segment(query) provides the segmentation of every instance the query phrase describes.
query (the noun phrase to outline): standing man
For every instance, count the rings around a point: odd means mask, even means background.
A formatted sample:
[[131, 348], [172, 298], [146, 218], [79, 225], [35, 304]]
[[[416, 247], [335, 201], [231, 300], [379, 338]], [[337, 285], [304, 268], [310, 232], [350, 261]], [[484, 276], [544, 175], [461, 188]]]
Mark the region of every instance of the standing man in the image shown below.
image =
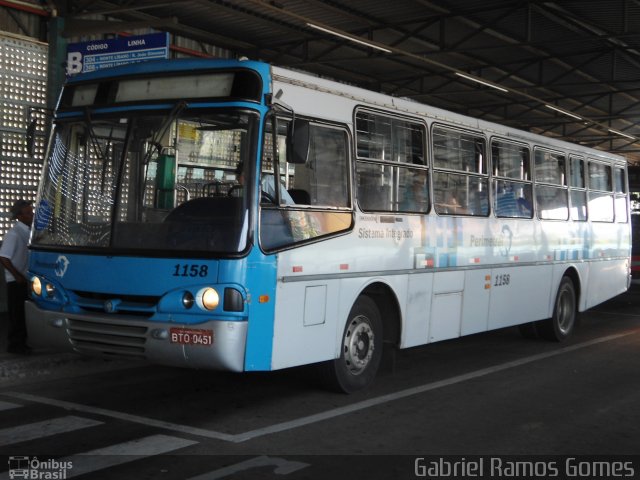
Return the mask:
[[28, 242], [34, 214], [32, 202], [24, 200], [17, 200], [11, 208], [11, 217], [18, 220], [13, 227], [5, 234], [0, 251], [0, 263], [5, 267], [5, 277], [7, 285], [9, 323], [7, 352], [19, 354], [30, 354], [30, 348], [26, 343], [27, 336], [24, 303], [28, 297], [28, 282], [27, 278], [28, 260]]

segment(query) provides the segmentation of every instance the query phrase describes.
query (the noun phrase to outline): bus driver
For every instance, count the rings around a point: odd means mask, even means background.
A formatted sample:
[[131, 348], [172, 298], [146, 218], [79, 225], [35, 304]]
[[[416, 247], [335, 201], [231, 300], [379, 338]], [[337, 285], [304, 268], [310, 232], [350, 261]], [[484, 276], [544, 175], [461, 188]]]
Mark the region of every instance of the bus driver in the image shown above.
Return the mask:
[[[266, 193], [270, 198], [275, 199], [276, 197], [275, 182], [275, 176], [271, 173], [263, 173], [261, 177], [261, 188], [262, 192]], [[280, 195], [281, 201], [285, 204], [295, 204], [295, 203], [291, 196], [282, 183], [280, 183]], [[236, 179], [240, 185], [244, 185], [244, 166], [243, 162], [239, 162], [236, 168]]]

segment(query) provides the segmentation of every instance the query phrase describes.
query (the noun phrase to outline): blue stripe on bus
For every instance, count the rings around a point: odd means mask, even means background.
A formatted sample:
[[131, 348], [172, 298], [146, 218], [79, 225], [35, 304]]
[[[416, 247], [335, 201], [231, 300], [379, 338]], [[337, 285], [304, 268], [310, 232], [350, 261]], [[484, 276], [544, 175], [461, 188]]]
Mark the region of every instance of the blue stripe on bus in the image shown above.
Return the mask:
[[[247, 260], [256, 267], [249, 268], [246, 280], [248, 290], [251, 296], [249, 307], [249, 320], [245, 353], [245, 371], [252, 371], [271, 370], [274, 332], [277, 274], [276, 255], [267, 256], [262, 254], [258, 248], [254, 248]], [[260, 298], [268, 295], [268, 301], [261, 303]]]
[[[124, 106], [95, 108], [91, 111], [95, 114], [101, 114], [138, 111], [147, 111], [166, 110], [174, 106], [174, 102], [169, 104], [143, 105]], [[238, 108], [249, 108], [261, 111], [267, 111], [266, 107], [250, 102], [240, 102], [236, 101], [222, 102], [201, 102], [195, 101], [188, 103], [188, 108], [192, 109], [203, 108], [221, 107]], [[84, 110], [79, 109], [75, 110], [62, 112], [56, 115], [56, 119], [63, 119], [81, 117], [86, 114]]]
[[[135, 257], [100, 255], [91, 255], [75, 253], [56, 253], [37, 251], [31, 251], [30, 267], [34, 273], [41, 274], [49, 280], [62, 283], [65, 289], [101, 293], [112, 292], [114, 297], [124, 294], [150, 296], [162, 295], [170, 290], [198, 285], [216, 284], [218, 277], [218, 264], [217, 260]], [[181, 268], [186, 264], [207, 265], [206, 276], [200, 277], [176, 275], [176, 267]]]
[[[273, 351], [277, 278], [277, 255], [265, 255], [255, 243], [247, 259], [250, 266], [243, 271], [246, 273], [245, 284], [250, 296], [247, 336], [245, 350], [245, 371], [258, 371], [271, 370]], [[254, 230], [257, 239], [259, 234], [258, 219], [254, 217]], [[258, 145], [257, 158], [262, 158], [262, 145]], [[260, 123], [259, 138], [262, 138], [264, 124]], [[259, 189], [259, 177], [257, 174], [255, 180], [255, 187]], [[261, 301], [260, 297], [268, 297], [268, 301]]]

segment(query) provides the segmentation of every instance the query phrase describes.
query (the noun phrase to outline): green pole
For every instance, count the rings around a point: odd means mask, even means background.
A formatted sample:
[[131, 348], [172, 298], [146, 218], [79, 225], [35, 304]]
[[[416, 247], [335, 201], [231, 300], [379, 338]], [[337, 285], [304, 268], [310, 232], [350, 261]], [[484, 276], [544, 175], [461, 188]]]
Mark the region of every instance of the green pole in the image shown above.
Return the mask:
[[64, 18], [57, 16], [49, 19], [48, 40], [48, 67], [47, 90], [47, 108], [53, 110], [56, 106], [61, 89], [65, 79], [65, 70], [66, 58], [67, 40], [62, 35], [64, 28]]

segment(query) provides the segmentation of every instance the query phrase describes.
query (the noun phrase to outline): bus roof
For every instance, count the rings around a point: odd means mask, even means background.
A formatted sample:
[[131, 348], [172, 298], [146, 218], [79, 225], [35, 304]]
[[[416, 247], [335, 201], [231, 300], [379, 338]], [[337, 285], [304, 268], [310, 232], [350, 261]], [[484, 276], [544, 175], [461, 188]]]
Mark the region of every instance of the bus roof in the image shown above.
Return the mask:
[[598, 158], [612, 159], [618, 162], [626, 162], [625, 158], [619, 155], [587, 147], [551, 137], [541, 135], [437, 108], [411, 99], [396, 97], [327, 79], [310, 74], [270, 65], [261, 61], [218, 59], [203, 59], [183, 59], [159, 60], [130, 64], [76, 75], [66, 80], [69, 85], [117, 77], [161, 73], [173, 73], [191, 71], [204, 71], [215, 68], [246, 69], [256, 71], [263, 79], [263, 93], [273, 93], [278, 90], [278, 82], [310, 89], [349, 100], [351, 110], [358, 104], [412, 115], [423, 116], [435, 121], [440, 121], [466, 128], [485, 131], [531, 143], [543, 143], [548, 146]]
[[408, 114], [427, 117], [432, 120], [444, 122], [461, 127], [484, 131], [511, 138], [516, 141], [536, 143], [593, 157], [627, 163], [623, 156], [599, 150], [551, 137], [541, 135], [461, 114], [455, 113], [407, 98], [395, 97], [327, 79], [310, 74], [278, 67], [271, 67], [274, 81], [274, 92], [278, 89], [277, 82], [308, 88], [350, 100], [353, 105], [360, 105], [390, 110], [399, 114]]

